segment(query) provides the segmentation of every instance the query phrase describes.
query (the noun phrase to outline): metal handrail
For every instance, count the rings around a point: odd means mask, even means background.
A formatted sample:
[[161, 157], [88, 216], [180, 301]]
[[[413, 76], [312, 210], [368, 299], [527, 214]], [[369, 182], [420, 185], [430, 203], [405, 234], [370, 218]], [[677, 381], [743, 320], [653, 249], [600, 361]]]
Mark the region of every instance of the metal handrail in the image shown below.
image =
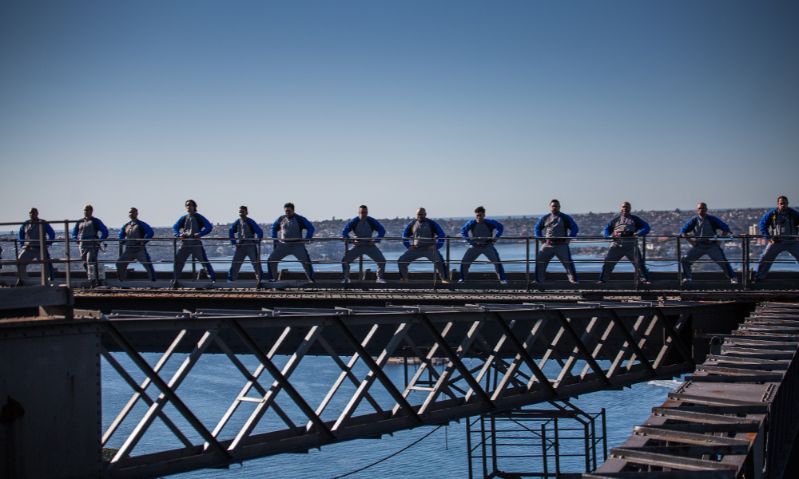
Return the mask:
[[[722, 237], [703, 237], [679, 235], [650, 235], [628, 238], [642, 243], [639, 248], [647, 263], [656, 263], [661, 266], [677, 265], [678, 279], [682, 274], [682, 242], [698, 240], [718, 241], [724, 243], [741, 242], [741, 252], [740, 261], [745, 287], [748, 279], [751, 264], [754, 260], [751, 253], [751, 241], [767, 239], [762, 235], [739, 234]], [[504, 259], [499, 262], [505, 265], [525, 265], [525, 275], [529, 283], [531, 264], [536, 265], [538, 253], [543, 242], [550, 240], [564, 240], [571, 244], [592, 243], [609, 243], [619, 239], [600, 235], [583, 235], [575, 237], [544, 237], [529, 235], [531, 236], [503, 236], [492, 241], [495, 245], [525, 242], [525, 258], [513, 259]], [[81, 260], [71, 258], [71, 225], [81, 220], [67, 220], [53, 221], [41, 220], [53, 225], [63, 225], [63, 236], [58, 235], [52, 240], [46, 239], [40, 225], [40, 250], [54, 244], [64, 244], [65, 257], [51, 257], [25, 261], [25, 265], [67, 264], [66, 272], [68, 285], [72, 264]], [[675, 241], [677, 254], [673, 257], [655, 257], [646, 258], [646, 241], [659, 243]], [[341, 242], [345, 249], [359, 238], [344, 238], [339, 236], [298, 239], [297, 243], [311, 244]], [[454, 244], [465, 244], [471, 240], [460, 236], [447, 236], [441, 239], [445, 242], [443, 257], [445, 264], [451, 264], [453, 259], [450, 248]], [[14, 264], [18, 267], [22, 263], [19, 259], [18, 238], [0, 238], [0, 242], [13, 242], [15, 247], [15, 259], [0, 261], [2, 265]], [[159, 236], [148, 239], [146, 244], [155, 244], [169, 242], [175, 245], [182, 238], [171, 236]], [[398, 236], [386, 236], [374, 242], [379, 245], [413, 240], [413, 238]], [[257, 241], [261, 263], [266, 262], [262, 245], [268, 245], [270, 241], [284, 241], [277, 238], [265, 238]], [[117, 243], [120, 251], [125, 241], [110, 236], [103, 240], [78, 240], [77, 242]], [[575, 264], [605, 263], [603, 258], [578, 258], [573, 260]], [[340, 264], [340, 259], [311, 259], [311, 265]], [[231, 239], [227, 236], [208, 236], [199, 239], [206, 241], [228, 243]], [[213, 264], [231, 264], [230, 259], [217, 258], [208, 260]], [[492, 265], [496, 263], [486, 259], [473, 261], [472, 264], [483, 265]], [[4, 222], [0, 226], [20, 226], [23, 222]], [[794, 261], [775, 259], [771, 264], [788, 264]], [[693, 264], [713, 263], [710, 259], [698, 259]], [[115, 260], [97, 259], [99, 264], [115, 263]], [[44, 268], [40, 268], [42, 285], [46, 283]], [[359, 262], [359, 272], [363, 275], [363, 256]], [[433, 262], [425, 259], [415, 260], [422, 264], [432, 264]], [[301, 263], [301, 261], [284, 259], [280, 262], [293, 263]], [[638, 268], [634, 268], [636, 284], [638, 282]], [[169, 261], [153, 261], [155, 265]], [[783, 236], [794, 240], [798, 236]], [[397, 263], [397, 260], [387, 260], [387, 263]], [[193, 272], [197, 270], [193, 262]], [[728, 263], [734, 262], [728, 258]]]

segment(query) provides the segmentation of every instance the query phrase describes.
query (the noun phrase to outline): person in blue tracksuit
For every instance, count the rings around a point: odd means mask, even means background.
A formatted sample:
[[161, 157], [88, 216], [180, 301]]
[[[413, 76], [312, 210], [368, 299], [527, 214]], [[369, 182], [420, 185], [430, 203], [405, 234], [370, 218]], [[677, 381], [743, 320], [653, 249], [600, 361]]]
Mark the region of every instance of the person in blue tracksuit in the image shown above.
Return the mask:
[[777, 207], [765, 213], [759, 223], [759, 232], [767, 239], [768, 244], [761, 256], [754, 279], [755, 282], [764, 280], [774, 261], [781, 252], [785, 251], [791, 254], [799, 263], [799, 215], [798, 211], [788, 206], [789, 202], [787, 196], [779, 196], [777, 200]]
[[576, 285], [578, 281], [574, 262], [571, 255], [569, 245], [569, 238], [575, 238], [579, 229], [572, 217], [560, 211], [560, 201], [554, 198], [550, 203], [550, 214], [542, 216], [535, 225], [534, 230], [535, 237], [542, 239], [542, 243], [536, 259], [535, 280], [539, 285], [543, 283], [547, 266], [553, 257], [557, 257], [565, 268], [569, 282]]
[[[311, 222], [304, 217], [295, 213], [295, 207], [292, 202], [284, 204], [284, 214], [277, 218], [271, 227], [271, 236], [274, 240], [274, 248], [268, 257], [268, 279], [273, 282], [277, 276], [277, 268], [280, 260], [291, 255], [301, 262], [303, 266], [309, 281], [314, 282], [314, 272], [311, 259], [305, 245], [313, 236], [315, 229]], [[306, 233], [303, 239], [303, 229]]]
[[[50, 281], [55, 281], [55, 271], [53, 265], [49, 261], [48, 247], [55, 238], [55, 232], [48, 222], [39, 218], [38, 208], [31, 208], [29, 211], [29, 220], [24, 222], [20, 227], [18, 234], [18, 238], [20, 245], [20, 249], [17, 266], [17, 275], [18, 273], [17, 285], [23, 285], [28, 264], [33, 260], [46, 261]], [[40, 234], [42, 231], [45, 235], [47, 240], [44, 245], [44, 249], [41, 248]]]
[[353, 245], [346, 252], [342, 259], [342, 267], [345, 283], [349, 282], [350, 263], [356, 259], [364, 255], [372, 259], [377, 265], [377, 283], [386, 283], [384, 278], [386, 263], [386, 259], [376, 244], [386, 235], [385, 229], [379, 221], [368, 215], [368, 206], [360, 205], [358, 209], [358, 215], [347, 222], [340, 235]]
[[620, 214], [611, 219], [603, 229], [603, 234], [607, 239], [612, 237], [613, 241], [604, 260], [603, 268], [599, 278], [600, 285], [606, 281], [618, 261], [625, 256], [639, 273], [643, 284], [649, 284], [648, 272], [638, 246], [637, 238], [642, 237], [649, 233], [650, 227], [648, 223], [637, 216], [631, 214], [631, 204], [626, 201], [621, 204]]
[[466, 239], [470, 246], [466, 251], [461, 261], [460, 276], [459, 282], [465, 282], [471, 265], [480, 255], [484, 255], [495, 267], [496, 273], [501, 284], [507, 284], [507, 278], [498, 253], [494, 245], [497, 239], [501, 237], [504, 230], [503, 225], [498, 221], [487, 218], [484, 206], [479, 206], [474, 210], [475, 219], [470, 220], [463, 225], [460, 231], [461, 236]]
[[200, 238], [210, 233], [214, 227], [210, 221], [197, 212], [197, 204], [192, 198], [185, 202], [187, 213], [179, 218], [173, 226], [173, 231], [176, 237], [181, 238], [181, 244], [175, 256], [172, 286], [179, 287], [178, 277], [181, 273], [189, 255], [201, 262], [213, 284], [216, 279], [215, 271], [208, 259]]
[[447, 268], [438, 250], [443, 246], [446, 234], [438, 223], [427, 218], [425, 207], [420, 207], [417, 211], [415, 220], [411, 221], [405, 228], [402, 235], [404, 239], [403, 243], [407, 250], [398, 259], [399, 272], [402, 280], [407, 282], [409, 265], [413, 261], [420, 258], [426, 258], [432, 261], [441, 278], [442, 283], [448, 283]]
[[228, 235], [232, 245], [235, 245], [235, 251], [228, 277], [229, 282], [237, 279], [239, 271], [245, 259], [249, 258], [255, 272], [258, 283], [260, 283], [263, 275], [262, 271], [258, 246], [263, 237], [263, 230], [254, 220], [248, 217], [248, 207], [243, 205], [239, 207], [239, 218], [229, 225]]
[[84, 206], [84, 218], [76, 223], [72, 231], [72, 238], [78, 242], [80, 254], [91, 286], [99, 285], [99, 253], [101, 246], [101, 242], [107, 238], [109, 233], [107, 228], [100, 219], [93, 217], [93, 206], [89, 204]]
[[139, 261], [147, 271], [151, 281], [156, 281], [156, 275], [152, 261], [146, 249], [146, 244], [150, 238], [154, 237], [154, 231], [148, 224], [138, 219], [138, 209], [132, 206], [129, 211], [129, 217], [130, 221], [124, 224], [119, 230], [118, 237], [124, 248], [117, 262], [117, 273], [119, 281], [125, 281], [127, 278], [127, 266], [135, 261]]
[[707, 204], [701, 201], [696, 207], [697, 215], [690, 219], [680, 230], [680, 236], [688, 238], [688, 241], [692, 244], [691, 248], [681, 260], [683, 271], [682, 283], [686, 284], [692, 280], [691, 269], [693, 262], [706, 255], [719, 265], [726, 274], [732, 284], [737, 284], [738, 280], [717, 239], [717, 232], [720, 231], [728, 236], [732, 235], [729, 226], [716, 216], [707, 214]]

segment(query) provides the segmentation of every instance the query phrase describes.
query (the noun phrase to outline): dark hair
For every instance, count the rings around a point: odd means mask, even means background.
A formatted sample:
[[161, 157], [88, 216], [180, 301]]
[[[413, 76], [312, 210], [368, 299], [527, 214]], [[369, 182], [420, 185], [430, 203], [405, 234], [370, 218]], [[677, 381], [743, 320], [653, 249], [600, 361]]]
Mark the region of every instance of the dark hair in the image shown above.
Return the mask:
[[295, 205], [291, 202], [288, 202], [284, 204], [284, 208], [288, 208], [295, 209]]
[[130, 211], [134, 211], [138, 212], [138, 209], [135, 207], [131, 206], [129, 209]]
[[242, 205], [238, 208], [240, 209], [243, 209], [248, 211], [248, 207], [244, 205]]
[[787, 203], [789, 202], [788, 197], [784, 195], [780, 195], [779, 197], [778, 195], [777, 201], [783, 200]]
[[483, 206], [479, 206], [475, 208], [474, 212], [477, 213], [485, 213], [485, 208]]
[[368, 207], [367, 206], [362, 204], [362, 205], [359, 206], [359, 209], [367, 209], [368, 211]]
[[558, 203], [556, 204], [560, 205], [560, 201], [557, 199], [552, 199], [550, 202], [550, 204], [554, 203]]
[[184, 203], [189, 204], [190, 204], [196, 208], [197, 207], [197, 203], [192, 199], [189, 199]]

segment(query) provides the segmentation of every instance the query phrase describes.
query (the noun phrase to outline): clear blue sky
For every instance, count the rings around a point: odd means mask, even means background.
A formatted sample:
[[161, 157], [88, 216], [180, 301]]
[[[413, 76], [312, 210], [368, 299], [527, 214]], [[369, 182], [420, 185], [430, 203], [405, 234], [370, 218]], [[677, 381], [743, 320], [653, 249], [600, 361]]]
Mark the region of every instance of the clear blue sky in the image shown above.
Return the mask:
[[566, 212], [611, 211], [625, 198], [637, 209], [690, 208], [700, 199], [717, 208], [773, 205], [777, 194], [786, 194], [799, 204], [799, 1], [745, 1], [407, 1], [6, 1], [0, 2], [0, 222], [24, 219], [29, 206], [37, 206], [45, 219], [79, 218], [84, 202], [94, 203], [96, 215], [113, 227], [123, 223], [132, 204], [151, 225], [169, 225], [184, 211], [183, 200], [194, 197], [203, 213], [215, 223], [234, 220], [239, 204], [248, 204], [252, 218], [273, 221], [288, 200], [310, 219], [351, 216], [362, 202], [378, 217], [410, 216], [422, 204], [431, 216], [468, 216], [477, 204], [485, 205], [490, 216], [543, 212], [550, 197], [558, 197]]

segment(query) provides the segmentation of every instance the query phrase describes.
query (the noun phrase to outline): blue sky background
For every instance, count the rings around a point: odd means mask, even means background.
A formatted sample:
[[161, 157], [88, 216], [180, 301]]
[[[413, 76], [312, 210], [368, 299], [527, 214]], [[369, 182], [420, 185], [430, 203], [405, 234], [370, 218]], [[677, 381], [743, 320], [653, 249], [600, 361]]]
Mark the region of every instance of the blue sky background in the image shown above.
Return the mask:
[[799, 174], [799, 2], [703, 1], [337, 1], [3, 1], [0, 5], [0, 222], [24, 219], [29, 206], [38, 206], [44, 218], [79, 218], [84, 202], [94, 203], [96, 215], [115, 227], [125, 221], [128, 206], [138, 206], [142, 219], [156, 225], [171, 224], [182, 212], [185, 198], [197, 199], [200, 211], [215, 223], [234, 220], [239, 204], [247, 204], [254, 219], [271, 222], [288, 200], [310, 219], [351, 216], [362, 202], [378, 217], [410, 216], [418, 205], [426, 205], [430, 216], [468, 216], [479, 203], [493, 216], [543, 212], [550, 197], [561, 198], [565, 212], [614, 211], [621, 200], [631, 200], [635, 209], [691, 208], [699, 199], [716, 208], [772, 206], [778, 193], [796, 197]]

